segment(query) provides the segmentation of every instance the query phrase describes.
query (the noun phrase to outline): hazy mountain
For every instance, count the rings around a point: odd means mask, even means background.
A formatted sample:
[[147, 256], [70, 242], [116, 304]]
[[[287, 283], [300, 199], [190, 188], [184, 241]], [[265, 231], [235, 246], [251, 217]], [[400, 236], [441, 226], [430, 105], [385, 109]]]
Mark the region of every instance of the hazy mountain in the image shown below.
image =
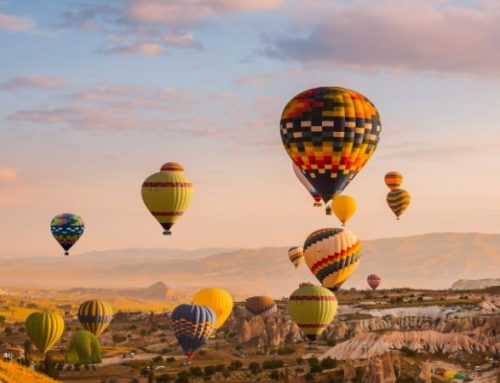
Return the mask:
[[460, 290], [483, 289], [490, 287], [496, 286], [500, 286], [500, 278], [495, 278], [491, 279], [477, 279], [479, 280], [462, 279], [458, 280], [452, 284], [451, 288], [453, 289]]
[[[122, 251], [102, 252], [56, 257], [37, 257], [2, 260], [0, 274], [1, 286], [58, 288], [81, 287], [131, 288], [148, 285], [156, 281], [162, 281], [175, 290], [190, 290], [211, 285], [226, 287], [237, 295], [268, 294], [275, 296], [289, 295], [302, 280], [316, 281], [304, 264], [296, 271], [287, 259], [287, 248], [262, 248], [233, 250], [213, 249], [185, 252], [177, 250], [143, 249], [129, 249]], [[382, 278], [381, 288], [402, 286], [428, 288], [449, 288], [454, 281], [461, 278], [475, 279], [494, 278], [500, 275], [500, 235], [467, 233], [467, 234], [442, 233], [364, 241], [361, 265], [344, 287], [366, 288], [366, 275], [377, 272]]]

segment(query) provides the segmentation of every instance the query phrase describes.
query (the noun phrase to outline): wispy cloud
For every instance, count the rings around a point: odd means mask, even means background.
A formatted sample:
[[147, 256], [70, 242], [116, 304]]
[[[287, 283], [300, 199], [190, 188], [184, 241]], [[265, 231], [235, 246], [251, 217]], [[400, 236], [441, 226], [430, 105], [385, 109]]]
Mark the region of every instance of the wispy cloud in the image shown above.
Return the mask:
[[0, 91], [16, 91], [26, 89], [55, 90], [59, 90], [67, 87], [68, 83], [63, 79], [58, 77], [49, 76], [28, 75], [24, 76], [16, 76], [11, 78], [0, 84]]
[[401, 2], [383, 0], [375, 3], [365, 0], [342, 1], [338, 0], [326, 1], [319, 0], [313, 4], [289, 0], [293, 23], [285, 34], [266, 36], [267, 46], [263, 54], [282, 60], [294, 60], [310, 66], [333, 68], [344, 68], [362, 71], [423, 72], [494, 76], [500, 75], [500, 30], [497, 25], [500, 15], [500, 6], [497, 2], [477, 1], [471, 6], [465, 6], [464, 2], [439, 0], [412, 0]]
[[7, 32], [23, 33], [30, 32], [34, 30], [36, 25], [35, 21], [28, 17], [23, 17], [2, 13], [0, 13], [0, 30], [9, 31]]
[[[99, 31], [105, 34], [108, 41], [108, 45], [98, 51], [118, 54], [155, 56], [163, 52], [165, 47], [188, 48], [200, 49], [202, 45], [196, 38], [192, 30], [201, 28], [209, 19], [235, 13], [269, 11], [279, 8], [284, 4], [284, 0], [256, 0], [252, 1], [232, 0], [198, 0], [193, 2], [181, 0], [131, 0], [121, 3], [109, 3], [105, 2], [81, 4], [66, 12], [58, 26], [66, 28], [79, 28], [87, 30]], [[120, 43], [114, 41], [118, 36]]]

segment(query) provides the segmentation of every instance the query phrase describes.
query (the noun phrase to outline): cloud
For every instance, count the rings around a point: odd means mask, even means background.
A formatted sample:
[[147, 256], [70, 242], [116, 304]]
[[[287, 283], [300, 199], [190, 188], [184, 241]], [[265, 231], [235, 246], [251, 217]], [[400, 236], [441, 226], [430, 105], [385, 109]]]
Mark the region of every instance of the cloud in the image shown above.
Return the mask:
[[285, 61], [294, 60], [309, 66], [333, 68], [344, 68], [361, 71], [422, 72], [496, 76], [500, 75], [500, 29], [497, 24], [500, 17], [500, 7], [493, 2], [481, 1], [474, 2], [472, 6], [466, 6], [463, 2], [440, 0], [410, 0], [402, 2], [383, 0], [376, 3], [367, 0], [339, 1], [318, 1], [310, 6], [291, 0], [293, 22], [289, 31], [280, 35], [266, 36], [266, 48], [262, 51], [265, 55]]
[[142, 42], [140, 43], [132, 43], [120, 45], [112, 45], [107, 47], [102, 50], [103, 53], [112, 54], [118, 54], [128, 56], [133, 55], [156, 56], [162, 54], [164, 50], [162, 46], [158, 44], [147, 42]]
[[35, 22], [31, 18], [25, 17], [21, 17], [7, 14], [3, 13], [0, 13], [0, 30], [4, 30], [10, 32], [19, 32], [17, 33], [28, 32], [34, 30], [35, 26]]
[[[200, 49], [202, 45], [191, 31], [203, 26], [209, 19], [235, 13], [269, 11], [279, 8], [284, 4], [284, 0], [255, 0], [251, 1], [235, 0], [198, 0], [194, 1], [174, 0], [129, 0], [122, 3], [99, 3], [81, 4], [64, 13], [63, 18], [59, 26], [65, 28], [77, 28], [102, 32], [108, 37], [108, 45], [100, 52], [132, 55], [133, 54], [154, 56], [160, 54], [166, 46], [181, 48], [191, 48]], [[121, 40], [120, 44], [113, 40], [117, 37]]]
[[15, 91], [25, 89], [55, 90], [59, 90], [64, 88], [68, 86], [65, 80], [60, 78], [51, 76], [46, 76], [29, 75], [25, 76], [19, 76], [13, 77], [2, 83], [0, 83], [0, 91]]
[[0, 167], [0, 186], [9, 184], [13, 183], [18, 180], [18, 175], [15, 169], [8, 167]]

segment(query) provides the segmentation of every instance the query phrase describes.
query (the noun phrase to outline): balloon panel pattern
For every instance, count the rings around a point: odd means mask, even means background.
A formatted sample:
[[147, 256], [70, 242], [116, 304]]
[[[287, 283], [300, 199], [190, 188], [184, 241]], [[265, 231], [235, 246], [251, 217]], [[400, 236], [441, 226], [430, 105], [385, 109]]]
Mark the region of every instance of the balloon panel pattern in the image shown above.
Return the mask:
[[100, 300], [88, 300], [81, 304], [78, 311], [78, 319], [83, 328], [98, 336], [102, 334], [109, 325], [112, 319], [112, 308], [108, 303]]
[[304, 258], [309, 268], [323, 286], [334, 291], [340, 287], [358, 267], [361, 257], [361, 242], [357, 239], [356, 235], [348, 230], [341, 228], [327, 228], [318, 230], [309, 235], [304, 244]]
[[302, 246], [298, 247], [293, 247], [288, 250], [288, 257], [290, 261], [294, 266], [296, 268], [302, 263], [304, 259], [303, 254], [304, 256], [304, 251]]
[[390, 172], [389, 172], [385, 175], [384, 180], [386, 184], [389, 188], [390, 190], [394, 190], [400, 187], [403, 181], [403, 177], [402, 174], [396, 171], [392, 171]]
[[75, 214], [68, 213], [64, 213], [56, 216], [52, 219], [50, 226], [52, 234], [57, 241], [66, 252], [76, 243], [76, 241], [80, 238], [84, 231], [84, 223], [81, 217]]
[[34, 312], [28, 316], [25, 322], [26, 333], [38, 350], [44, 354], [53, 347], [62, 336], [64, 329], [64, 320], [59, 314], [47, 311], [41, 311], [39, 312]]
[[201, 347], [212, 334], [215, 328], [216, 317], [213, 311], [206, 306], [182, 304], [176, 307], [172, 313], [171, 318], [174, 331], [176, 337], [183, 350], [190, 360], [193, 353]]
[[406, 190], [402, 189], [396, 189], [390, 191], [387, 195], [387, 202], [390, 208], [398, 219], [402, 215], [409, 205], [411, 201], [411, 196]]
[[191, 202], [193, 194], [193, 185], [185, 175], [183, 167], [179, 164], [171, 162], [164, 164], [159, 172], [152, 175], [143, 182], [141, 191], [143, 200], [146, 206], [150, 212], [165, 230], [164, 234], [170, 234], [170, 229], [184, 213], [188, 208]]
[[302, 285], [299, 289], [295, 290], [289, 298], [288, 305], [288, 310], [292, 319], [309, 339], [313, 340], [324, 331], [334, 318], [336, 314], [338, 304], [335, 295], [329, 290], [321, 287], [310, 285]]
[[336, 87], [321, 87], [308, 90], [301, 93], [288, 102], [281, 116], [280, 131], [283, 144], [292, 161], [301, 169], [306, 177], [319, 193], [325, 203], [336, 195], [341, 193], [349, 183], [365, 165], [376, 149], [381, 131], [380, 116], [375, 106], [361, 94], [348, 89]]

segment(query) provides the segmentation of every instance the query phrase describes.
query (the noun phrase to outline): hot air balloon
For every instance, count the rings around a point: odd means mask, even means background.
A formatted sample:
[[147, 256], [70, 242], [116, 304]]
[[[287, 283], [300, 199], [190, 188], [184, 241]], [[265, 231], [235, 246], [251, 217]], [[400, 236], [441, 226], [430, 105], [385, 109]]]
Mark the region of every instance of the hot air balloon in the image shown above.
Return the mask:
[[304, 258], [303, 259], [303, 254], [304, 252], [303, 247], [299, 246], [301, 247], [293, 247], [288, 250], [288, 257], [295, 267], [296, 268], [303, 262]]
[[321, 201], [321, 197], [314, 187], [311, 184], [307, 179], [298, 166], [293, 163], [292, 162], [292, 166], [295, 174], [301, 183], [311, 195], [315, 202], [314, 202], [313, 206], [317, 207], [321, 207], [322, 205]]
[[457, 371], [447, 370], [445, 370], [438, 374], [441, 375], [441, 376], [453, 379], [462, 380], [467, 380], [471, 379], [471, 378], [464, 374]]
[[335, 291], [345, 282], [358, 266], [361, 258], [361, 244], [358, 240], [355, 234], [344, 228], [324, 228], [316, 231], [309, 235], [304, 244], [304, 258], [307, 265], [312, 272], [325, 288]]
[[403, 213], [409, 205], [411, 201], [411, 196], [406, 190], [402, 189], [396, 189], [390, 191], [387, 195], [387, 202], [390, 208], [396, 216], [398, 220]]
[[337, 300], [334, 294], [327, 289], [318, 286], [306, 285], [302, 285], [299, 289], [295, 290], [289, 298], [288, 305], [288, 310], [292, 319], [310, 340], [314, 340], [322, 333], [335, 317], [337, 309]]
[[29, 315], [25, 321], [26, 333], [34, 345], [44, 354], [53, 347], [62, 336], [64, 329], [64, 320], [60, 315], [54, 312], [46, 311], [42, 311], [38, 312], [35, 312]]
[[101, 356], [101, 346], [96, 336], [90, 332], [85, 330], [81, 330], [73, 334], [71, 338], [66, 356], [66, 362], [71, 364], [88, 365], [101, 363], [102, 359]]
[[370, 287], [374, 290], [380, 285], [381, 281], [381, 277], [375, 274], [370, 274], [367, 278], [367, 282]]
[[144, 182], [142, 186], [142, 197], [145, 204], [148, 209], [164, 229], [163, 235], [171, 235], [170, 229], [188, 208], [191, 202], [193, 193], [193, 185], [185, 175], [183, 167], [177, 163], [170, 162], [163, 165], [160, 171], [148, 177]]
[[272, 298], [267, 296], [254, 296], [246, 299], [245, 304], [246, 309], [252, 314], [256, 316], [259, 315], [266, 317], [271, 316], [277, 312], [277, 308], [276, 304]]
[[99, 300], [88, 300], [81, 304], [78, 311], [78, 319], [83, 328], [98, 336], [100, 336], [109, 325], [112, 319], [112, 309], [109, 303]]
[[345, 224], [352, 216], [355, 212], [357, 207], [356, 200], [352, 197], [348, 195], [338, 195], [333, 199], [332, 204], [332, 208], [335, 214], [342, 224], [343, 227]]
[[365, 165], [376, 149], [381, 131], [381, 125], [378, 111], [372, 103], [361, 94], [348, 89], [336, 87], [321, 87], [302, 92], [289, 101], [281, 115], [280, 132], [284, 147], [295, 165], [299, 167], [305, 176], [318, 192], [325, 203], [343, 191], [349, 183]]
[[403, 181], [403, 177], [402, 174], [396, 171], [393, 171], [389, 172], [385, 175], [384, 180], [389, 189], [392, 190], [398, 189], [401, 185]]
[[215, 329], [219, 329], [226, 320], [232, 312], [233, 304], [233, 300], [230, 294], [225, 290], [221, 288], [206, 288], [197, 292], [193, 299], [193, 304], [206, 306], [212, 309], [215, 314], [216, 318]]
[[206, 341], [211, 335], [215, 328], [216, 316], [211, 308], [201, 305], [195, 305], [181, 304], [174, 309], [171, 316], [172, 323], [176, 337], [178, 341], [189, 360], [191, 360], [193, 353], [197, 351]]
[[69, 255], [69, 250], [78, 240], [82, 235], [84, 231], [84, 223], [81, 217], [75, 214], [69, 213], [64, 213], [55, 216], [52, 220], [50, 225], [52, 234], [57, 241], [65, 251], [64, 255]]

